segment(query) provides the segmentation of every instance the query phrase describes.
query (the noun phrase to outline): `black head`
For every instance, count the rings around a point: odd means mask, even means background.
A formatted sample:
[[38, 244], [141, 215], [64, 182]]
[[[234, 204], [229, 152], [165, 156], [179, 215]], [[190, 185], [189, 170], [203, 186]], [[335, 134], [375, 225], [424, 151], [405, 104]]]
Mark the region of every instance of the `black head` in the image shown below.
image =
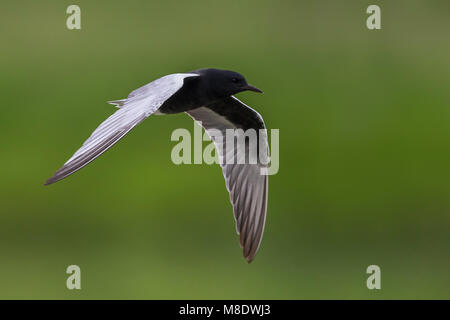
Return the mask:
[[243, 91], [252, 91], [262, 93], [261, 90], [247, 83], [246, 79], [242, 75], [238, 73], [233, 71], [214, 69], [202, 69], [195, 72], [200, 74], [203, 79], [209, 88], [215, 96], [220, 97], [225, 97], [233, 95]]

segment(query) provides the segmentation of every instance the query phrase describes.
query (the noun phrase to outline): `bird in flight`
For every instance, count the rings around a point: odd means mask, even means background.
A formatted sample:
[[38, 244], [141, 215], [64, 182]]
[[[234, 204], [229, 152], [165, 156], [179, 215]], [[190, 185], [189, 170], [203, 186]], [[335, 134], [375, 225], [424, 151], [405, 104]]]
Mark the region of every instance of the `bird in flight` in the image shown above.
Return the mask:
[[[266, 132], [264, 121], [260, 114], [233, 96], [241, 91], [252, 91], [262, 93], [259, 89], [249, 84], [241, 74], [231, 71], [215, 69], [201, 69], [186, 73], [178, 73], [164, 76], [131, 92], [126, 99], [109, 101], [119, 109], [103, 122], [98, 127], [77, 151], [73, 155], [44, 185], [48, 185], [67, 177], [87, 165], [111, 147], [137, 125], [152, 114], [173, 114], [185, 112], [203, 127], [214, 143], [219, 156], [223, 158], [230, 152], [237, 153], [234, 144], [228, 148], [224, 138], [219, 139], [216, 133], [239, 129], [246, 130], [251, 129]], [[244, 258], [249, 262], [253, 260], [261, 242], [266, 218], [268, 191], [268, 175], [261, 172], [269, 160], [267, 134], [257, 135], [259, 150], [266, 151], [256, 163], [243, 163], [238, 161], [220, 162], [233, 208], [237, 232], [239, 236]], [[245, 144], [245, 150], [249, 151], [249, 146]]]

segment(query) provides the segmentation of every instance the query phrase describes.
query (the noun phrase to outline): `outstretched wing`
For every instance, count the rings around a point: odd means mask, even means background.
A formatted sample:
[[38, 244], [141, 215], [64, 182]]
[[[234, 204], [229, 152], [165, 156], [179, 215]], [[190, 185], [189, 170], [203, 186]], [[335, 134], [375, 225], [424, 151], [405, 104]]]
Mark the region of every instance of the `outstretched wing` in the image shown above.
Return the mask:
[[56, 182], [68, 176], [82, 168], [95, 159], [111, 147], [137, 125], [157, 110], [162, 104], [182, 87], [185, 78], [199, 76], [196, 74], [185, 74], [181, 73], [164, 76], [132, 92], [127, 99], [121, 100], [122, 106], [99, 126], [75, 153], [51, 178], [47, 180], [46, 185]]
[[[267, 208], [268, 184], [267, 165], [269, 161], [267, 136], [265, 127], [262, 117], [254, 110], [244, 104], [233, 96], [208, 106], [188, 111], [187, 113], [204, 128], [214, 142], [219, 158], [228, 191], [230, 195], [230, 200], [233, 206], [237, 232], [240, 236], [240, 243], [243, 248], [243, 255], [248, 262], [252, 261], [260, 245], [264, 229]], [[239, 143], [228, 143], [227, 134], [232, 133], [228, 129], [241, 129], [245, 130], [253, 129], [257, 132], [258, 158], [256, 162], [250, 163], [250, 157], [238, 152]], [[250, 153], [249, 141], [244, 139], [244, 148], [246, 155]], [[238, 136], [243, 132], [233, 131]]]

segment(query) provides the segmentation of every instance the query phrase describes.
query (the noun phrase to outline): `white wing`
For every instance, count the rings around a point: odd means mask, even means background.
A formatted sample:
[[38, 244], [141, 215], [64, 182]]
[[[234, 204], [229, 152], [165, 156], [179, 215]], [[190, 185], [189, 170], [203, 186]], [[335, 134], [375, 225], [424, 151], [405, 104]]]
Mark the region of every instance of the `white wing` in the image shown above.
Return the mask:
[[[237, 232], [240, 236], [240, 243], [243, 248], [243, 254], [247, 261], [251, 262], [259, 248], [261, 242], [264, 229], [267, 208], [268, 188], [268, 175], [263, 174], [265, 165], [269, 163], [268, 144], [265, 126], [262, 117], [254, 110], [244, 104], [235, 97], [231, 97], [220, 101], [206, 107], [202, 107], [186, 112], [190, 116], [202, 126], [214, 142], [218, 153], [227, 189], [230, 195], [230, 200], [233, 206]], [[236, 155], [236, 148], [237, 144], [233, 144], [234, 148], [227, 148], [225, 135], [227, 129], [240, 129], [262, 130], [264, 134], [258, 137], [258, 143], [263, 152], [260, 152], [260, 161], [254, 164], [247, 163], [238, 164], [236, 159], [235, 163], [227, 163], [230, 154]], [[221, 132], [221, 137], [216, 137], [217, 130]], [[248, 152], [248, 144], [244, 148]]]
[[185, 78], [199, 76], [196, 74], [182, 73], [165, 76], [135, 90], [125, 99], [121, 100], [121, 108], [104, 121], [91, 135], [75, 153], [51, 178], [47, 180], [46, 185], [53, 183], [68, 176], [82, 168], [106, 151], [138, 124], [157, 110], [162, 104], [182, 87]]

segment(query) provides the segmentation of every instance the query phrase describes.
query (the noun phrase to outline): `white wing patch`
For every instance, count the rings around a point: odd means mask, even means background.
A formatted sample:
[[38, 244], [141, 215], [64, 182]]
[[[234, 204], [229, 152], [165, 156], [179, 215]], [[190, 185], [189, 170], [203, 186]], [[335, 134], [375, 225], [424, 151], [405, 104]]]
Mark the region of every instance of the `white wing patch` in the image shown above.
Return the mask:
[[117, 142], [132, 129], [146, 118], [157, 110], [162, 104], [182, 87], [185, 78], [190, 77], [199, 76], [196, 74], [182, 73], [167, 75], [131, 92], [127, 99], [118, 100], [113, 102], [120, 102], [120, 109], [113, 114], [102, 123], [99, 126], [67, 162], [48, 180], [46, 184], [51, 184], [66, 177], [80, 169], [95, 159]]

